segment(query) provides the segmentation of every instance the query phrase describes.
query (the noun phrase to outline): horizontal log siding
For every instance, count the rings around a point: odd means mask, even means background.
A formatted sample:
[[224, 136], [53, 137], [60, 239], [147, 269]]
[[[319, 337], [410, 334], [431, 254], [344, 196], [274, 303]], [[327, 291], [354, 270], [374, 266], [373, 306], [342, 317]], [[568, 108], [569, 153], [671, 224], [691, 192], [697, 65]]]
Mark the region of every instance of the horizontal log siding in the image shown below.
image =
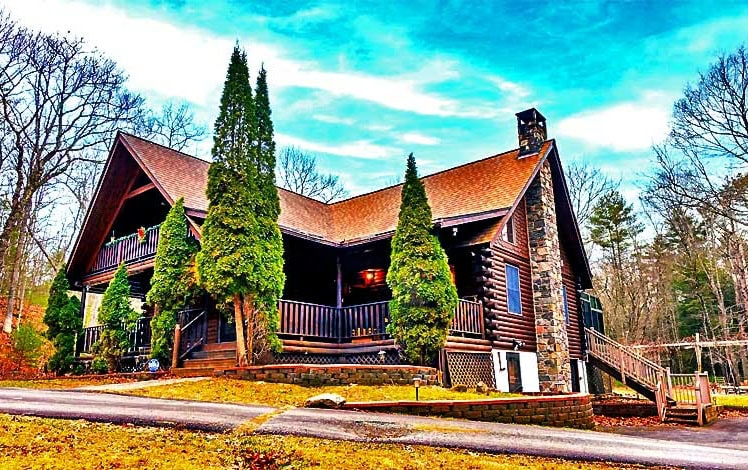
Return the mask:
[[[519, 350], [535, 352], [536, 348], [535, 319], [533, 300], [531, 270], [530, 266], [525, 203], [523, 198], [513, 215], [514, 233], [514, 244], [499, 240], [494, 246], [484, 248], [481, 252], [484, 310], [487, 338], [493, 341], [496, 347], [512, 349], [512, 339], [523, 340], [524, 346]], [[505, 267], [507, 263], [517, 266], [519, 270], [522, 310], [522, 315], [508, 313], [506, 290]]]
[[578, 296], [576, 290], [576, 277], [573, 264], [571, 262], [562, 242], [560, 247], [562, 262], [562, 271], [563, 283], [566, 287], [570, 322], [567, 326], [567, 333], [569, 344], [570, 359], [583, 359], [583, 354], [582, 347], [583, 327], [581, 311], [578, 304]]

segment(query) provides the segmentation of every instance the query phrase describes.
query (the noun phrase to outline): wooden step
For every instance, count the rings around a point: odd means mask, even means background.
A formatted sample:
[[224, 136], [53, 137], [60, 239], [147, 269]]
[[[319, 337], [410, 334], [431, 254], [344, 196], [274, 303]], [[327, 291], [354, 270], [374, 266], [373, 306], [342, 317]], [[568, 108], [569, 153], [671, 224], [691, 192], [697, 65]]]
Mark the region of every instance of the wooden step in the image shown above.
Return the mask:
[[191, 352], [188, 360], [201, 359], [234, 359], [236, 356], [236, 350], [232, 349], [227, 349], [223, 350], [214, 350], [206, 351], [202, 350], [196, 351]]
[[236, 351], [236, 342], [223, 342], [221, 343], [213, 343], [205, 344], [199, 349], [202, 351], [209, 351], [232, 350]]
[[674, 407], [667, 407], [665, 414], [665, 421], [691, 425], [698, 425], [698, 412], [695, 407], [678, 406]]
[[227, 358], [219, 359], [210, 358], [202, 359], [190, 359], [184, 360], [182, 368], [187, 369], [194, 368], [192, 369], [201, 368], [210, 368], [217, 369], [232, 368], [236, 366], [236, 359], [233, 357], [226, 359]]
[[215, 369], [211, 367], [207, 368], [172, 368], [170, 371], [171, 374], [178, 377], [211, 377], [214, 375]]

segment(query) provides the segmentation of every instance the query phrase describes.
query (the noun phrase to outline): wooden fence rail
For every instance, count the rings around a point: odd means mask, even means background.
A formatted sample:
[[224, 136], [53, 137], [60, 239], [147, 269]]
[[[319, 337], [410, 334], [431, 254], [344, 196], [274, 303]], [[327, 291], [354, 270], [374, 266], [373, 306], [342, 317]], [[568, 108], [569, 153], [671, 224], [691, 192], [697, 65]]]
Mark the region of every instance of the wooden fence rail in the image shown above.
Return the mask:
[[155, 255], [158, 244], [160, 232], [160, 224], [146, 229], [144, 239], [140, 240], [137, 233], [134, 233], [114, 241], [105, 245], [99, 252], [92, 268], [92, 272], [98, 272], [110, 269], [115, 268], [122, 262], [127, 263], [135, 262], [146, 259]]

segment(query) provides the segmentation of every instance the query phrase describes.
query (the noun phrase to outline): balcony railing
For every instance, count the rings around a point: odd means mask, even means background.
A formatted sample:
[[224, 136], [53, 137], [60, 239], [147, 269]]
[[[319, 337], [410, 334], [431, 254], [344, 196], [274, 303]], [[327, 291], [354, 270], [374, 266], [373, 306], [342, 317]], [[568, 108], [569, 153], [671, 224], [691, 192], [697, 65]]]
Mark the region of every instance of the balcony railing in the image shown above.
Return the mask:
[[155, 226], [150, 227], [145, 230], [145, 235], [142, 240], [134, 233], [106, 244], [99, 252], [91, 272], [98, 272], [116, 268], [121, 263], [133, 263], [145, 260], [155, 256], [158, 245], [160, 229], [160, 224]]

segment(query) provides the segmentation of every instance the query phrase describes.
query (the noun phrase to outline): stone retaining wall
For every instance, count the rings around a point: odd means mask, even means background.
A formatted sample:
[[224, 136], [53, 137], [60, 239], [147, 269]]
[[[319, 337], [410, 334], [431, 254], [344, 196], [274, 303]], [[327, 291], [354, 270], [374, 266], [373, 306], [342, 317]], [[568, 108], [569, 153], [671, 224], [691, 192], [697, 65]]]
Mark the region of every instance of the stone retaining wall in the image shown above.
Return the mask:
[[589, 395], [574, 394], [569, 395], [476, 400], [434, 401], [406, 401], [345, 403], [343, 409], [460, 418], [481, 421], [490, 421], [504, 423], [529, 424], [586, 429], [594, 428], [592, 404]]
[[216, 372], [217, 375], [249, 380], [294, 384], [309, 386], [342, 385], [354, 384], [367, 385], [403, 385], [412, 384], [415, 377], [419, 377], [424, 380], [423, 385], [437, 384], [437, 370], [432, 368], [411, 366], [365, 365], [344, 364], [340, 365], [320, 365], [276, 364], [272, 365], [227, 369]]

